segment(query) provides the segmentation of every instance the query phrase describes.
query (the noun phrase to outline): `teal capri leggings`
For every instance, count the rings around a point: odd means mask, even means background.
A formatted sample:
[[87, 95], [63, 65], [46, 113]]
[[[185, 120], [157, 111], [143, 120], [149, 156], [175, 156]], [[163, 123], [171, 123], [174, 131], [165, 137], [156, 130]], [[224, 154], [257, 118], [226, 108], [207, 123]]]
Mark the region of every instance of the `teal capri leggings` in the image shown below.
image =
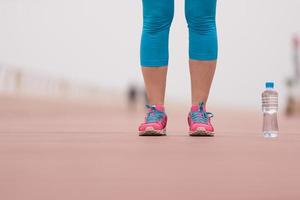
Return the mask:
[[[168, 65], [169, 56], [169, 52], [168, 48], [169, 44], [169, 33], [174, 14], [174, 0], [143, 0], [143, 29], [141, 43], [140, 58], [142, 67], [159, 67]], [[218, 49], [217, 35], [215, 18], [216, 14], [216, 6], [217, 0], [185, 0], [185, 14], [189, 31], [189, 58], [195, 60], [204, 60], [208, 61], [217, 59]]]

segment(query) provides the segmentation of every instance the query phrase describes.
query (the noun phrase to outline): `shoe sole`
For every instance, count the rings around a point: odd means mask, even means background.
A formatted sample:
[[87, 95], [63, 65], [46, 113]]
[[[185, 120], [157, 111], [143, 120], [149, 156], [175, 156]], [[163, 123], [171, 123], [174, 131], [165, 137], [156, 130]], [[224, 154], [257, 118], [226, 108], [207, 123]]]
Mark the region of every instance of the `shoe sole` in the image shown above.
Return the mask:
[[139, 132], [139, 136], [166, 136], [166, 129], [160, 130], [156, 130], [152, 127], [147, 127], [145, 131], [141, 131]]
[[210, 132], [205, 130], [205, 128], [200, 127], [195, 131], [190, 131], [189, 134], [191, 136], [206, 137], [212, 137], [214, 136], [214, 132]]

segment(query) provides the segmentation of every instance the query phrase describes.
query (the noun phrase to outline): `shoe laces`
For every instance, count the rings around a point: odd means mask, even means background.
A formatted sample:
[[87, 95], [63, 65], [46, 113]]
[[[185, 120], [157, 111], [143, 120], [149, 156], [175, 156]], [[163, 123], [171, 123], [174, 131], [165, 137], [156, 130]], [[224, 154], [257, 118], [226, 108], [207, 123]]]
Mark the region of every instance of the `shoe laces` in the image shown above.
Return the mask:
[[147, 113], [146, 119], [146, 123], [154, 123], [161, 120], [165, 115], [165, 113], [160, 111], [156, 109], [155, 105], [146, 105], [146, 109], [147, 108], [151, 110]]
[[190, 114], [193, 121], [199, 123], [203, 123], [207, 124], [210, 118], [213, 117], [213, 114], [209, 112], [204, 111], [204, 107], [205, 103], [203, 102], [202, 101], [199, 105], [199, 107], [198, 111], [191, 112], [191, 114]]

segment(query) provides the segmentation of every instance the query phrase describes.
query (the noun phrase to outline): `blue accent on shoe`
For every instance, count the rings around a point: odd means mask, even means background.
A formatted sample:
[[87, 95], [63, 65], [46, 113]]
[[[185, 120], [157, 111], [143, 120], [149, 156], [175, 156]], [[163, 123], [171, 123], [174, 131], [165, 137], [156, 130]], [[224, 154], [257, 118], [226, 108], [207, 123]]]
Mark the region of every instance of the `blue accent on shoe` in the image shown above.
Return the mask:
[[165, 115], [165, 113], [160, 111], [156, 109], [155, 105], [146, 105], [146, 108], [151, 109], [151, 112], [148, 112], [146, 118], [146, 123], [154, 123], [158, 121], [162, 120]]
[[208, 124], [209, 119], [214, 116], [213, 115], [213, 114], [209, 112], [205, 112], [204, 109], [204, 107], [205, 103], [203, 102], [202, 101], [199, 105], [199, 110], [194, 112], [191, 112], [190, 114], [191, 118], [194, 122]]

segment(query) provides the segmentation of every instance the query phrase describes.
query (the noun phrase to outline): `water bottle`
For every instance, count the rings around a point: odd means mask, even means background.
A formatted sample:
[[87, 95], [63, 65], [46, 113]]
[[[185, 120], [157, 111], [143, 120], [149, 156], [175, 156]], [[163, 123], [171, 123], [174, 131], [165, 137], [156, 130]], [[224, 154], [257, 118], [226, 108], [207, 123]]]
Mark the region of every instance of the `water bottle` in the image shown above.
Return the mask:
[[276, 90], [274, 88], [274, 83], [272, 82], [267, 82], [265, 86], [266, 88], [264, 92], [262, 94], [262, 101], [263, 121], [263, 131], [264, 137], [270, 138], [274, 138], [278, 136], [278, 123], [277, 119], [278, 105], [278, 94]]

